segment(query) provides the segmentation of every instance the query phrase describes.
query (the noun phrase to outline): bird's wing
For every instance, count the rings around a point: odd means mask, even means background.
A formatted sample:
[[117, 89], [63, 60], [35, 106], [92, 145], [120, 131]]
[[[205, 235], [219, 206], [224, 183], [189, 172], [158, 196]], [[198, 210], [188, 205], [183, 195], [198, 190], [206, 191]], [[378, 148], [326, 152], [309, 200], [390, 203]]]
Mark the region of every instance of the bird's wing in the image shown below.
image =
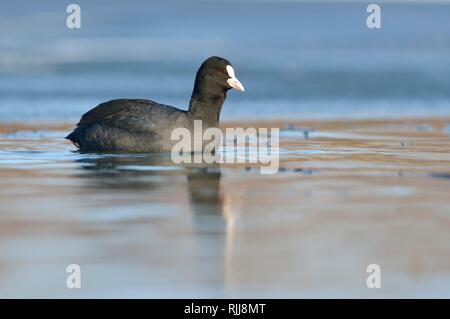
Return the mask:
[[[89, 126], [93, 124], [99, 124], [124, 129], [130, 131], [151, 131], [158, 120], [158, 113], [163, 112], [173, 112], [171, 107], [165, 106], [149, 100], [128, 99], [121, 99], [117, 100], [112, 100], [101, 104], [84, 114], [77, 126]], [[161, 107], [156, 107], [154, 106], [163, 106]]]

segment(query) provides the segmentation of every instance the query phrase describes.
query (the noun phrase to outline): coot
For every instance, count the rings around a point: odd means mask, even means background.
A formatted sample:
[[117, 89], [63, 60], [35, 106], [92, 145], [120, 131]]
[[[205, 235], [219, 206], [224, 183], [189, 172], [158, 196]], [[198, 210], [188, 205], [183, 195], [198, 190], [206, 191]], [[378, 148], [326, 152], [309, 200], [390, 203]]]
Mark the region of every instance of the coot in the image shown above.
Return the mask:
[[220, 113], [228, 90], [233, 88], [244, 92], [244, 87], [236, 77], [234, 70], [230, 62], [223, 58], [214, 56], [204, 61], [197, 72], [193, 91], [188, 110], [186, 111], [170, 106], [161, 104], [150, 100], [138, 99], [116, 99], [101, 104], [84, 114], [74, 131], [65, 138], [70, 140], [83, 152], [169, 152], [176, 141], [171, 140], [171, 133], [176, 128], [186, 128], [193, 134], [194, 120], [202, 120], [203, 129], [210, 127], [218, 127]]

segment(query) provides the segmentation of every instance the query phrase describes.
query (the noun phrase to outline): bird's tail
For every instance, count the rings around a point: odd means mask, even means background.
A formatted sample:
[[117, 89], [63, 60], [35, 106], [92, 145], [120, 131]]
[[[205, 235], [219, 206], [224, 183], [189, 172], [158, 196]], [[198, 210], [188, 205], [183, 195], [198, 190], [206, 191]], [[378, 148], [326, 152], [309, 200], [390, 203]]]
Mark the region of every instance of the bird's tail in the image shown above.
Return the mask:
[[67, 139], [71, 141], [77, 148], [80, 148], [80, 142], [78, 137], [76, 133], [76, 130], [74, 130], [74, 131], [65, 137], [65, 139]]

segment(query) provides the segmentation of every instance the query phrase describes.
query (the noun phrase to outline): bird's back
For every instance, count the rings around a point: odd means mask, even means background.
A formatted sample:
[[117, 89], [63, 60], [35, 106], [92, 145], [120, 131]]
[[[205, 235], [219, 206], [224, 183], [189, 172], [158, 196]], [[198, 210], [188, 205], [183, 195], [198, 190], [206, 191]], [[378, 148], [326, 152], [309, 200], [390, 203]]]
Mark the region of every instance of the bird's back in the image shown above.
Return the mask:
[[189, 119], [184, 111], [149, 100], [137, 99], [118, 99], [103, 103], [92, 109], [83, 115], [75, 130], [66, 137], [82, 150], [88, 151], [92, 149], [107, 151], [128, 151], [132, 150], [145, 151], [161, 150], [162, 145], [168, 142], [166, 137], [171, 135], [167, 130], [172, 130], [174, 126], [189, 125]]

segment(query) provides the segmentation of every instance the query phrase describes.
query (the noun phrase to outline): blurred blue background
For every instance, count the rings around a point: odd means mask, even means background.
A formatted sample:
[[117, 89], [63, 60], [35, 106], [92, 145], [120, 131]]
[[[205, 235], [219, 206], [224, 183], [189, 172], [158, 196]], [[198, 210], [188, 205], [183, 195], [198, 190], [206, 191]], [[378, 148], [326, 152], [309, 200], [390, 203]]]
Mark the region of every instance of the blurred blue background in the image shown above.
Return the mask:
[[[118, 98], [146, 98], [183, 108], [188, 105], [196, 70], [203, 60], [212, 55], [224, 56], [234, 64], [237, 75], [247, 88], [245, 94], [230, 92], [222, 114], [222, 120], [288, 118], [339, 118], [441, 116], [450, 114], [450, 4], [378, 2], [382, 10], [382, 29], [371, 30], [366, 27], [366, 2], [329, 2], [323, 3], [296, 1], [279, 2], [273, 1], [101, 1], [81, 0], [19, 1], [0, 1], [0, 121], [76, 121], [82, 113], [103, 101]], [[67, 29], [66, 24], [66, 6], [72, 2], [80, 4], [82, 17], [82, 29]]]

